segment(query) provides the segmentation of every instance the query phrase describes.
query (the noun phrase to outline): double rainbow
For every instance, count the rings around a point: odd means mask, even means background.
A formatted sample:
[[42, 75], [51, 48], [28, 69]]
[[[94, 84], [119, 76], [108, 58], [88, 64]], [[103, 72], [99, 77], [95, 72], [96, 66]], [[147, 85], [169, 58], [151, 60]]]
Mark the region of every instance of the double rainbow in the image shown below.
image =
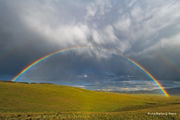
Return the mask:
[[[22, 70], [21, 72], [14, 77], [13, 78], [11, 81], [15, 81], [17, 80], [29, 70], [33, 67], [37, 65], [39, 63], [49, 58], [50, 57], [65, 51], [74, 49], [79, 48], [89, 48], [86, 46], [75, 46], [73, 47], [67, 48], [58, 50], [47, 55], [35, 61]], [[150, 77], [160, 89], [165, 96], [168, 97], [169, 97], [169, 95], [165, 89], [155, 77], [146, 69], [137, 62], [134, 60], [130, 58], [123, 55], [122, 54], [115, 51], [112, 52], [116, 52], [114, 53], [118, 54], [128, 59], [128, 61], [135, 65], [136, 66]], [[101, 48], [99, 49], [103, 49], [105, 48]], [[105, 50], [107, 50], [106, 48]]]

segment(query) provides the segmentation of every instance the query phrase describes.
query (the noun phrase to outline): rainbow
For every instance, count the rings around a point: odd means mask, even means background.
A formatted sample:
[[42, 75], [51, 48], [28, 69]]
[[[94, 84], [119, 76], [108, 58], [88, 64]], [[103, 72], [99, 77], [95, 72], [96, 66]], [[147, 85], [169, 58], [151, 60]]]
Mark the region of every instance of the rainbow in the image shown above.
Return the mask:
[[83, 48], [81, 47], [75, 47], [77, 46], [74, 47], [66, 48], [58, 50], [47, 55], [43, 57], [42, 57], [39, 59], [35, 61], [26, 67], [18, 74], [14, 77], [13, 78], [11, 81], [16, 81], [17, 80], [29, 70], [33, 67], [37, 65], [39, 63], [43, 61], [52, 56], [67, 50], [70, 50], [78, 48]]
[[155, 77], [146, 69], [137, 62], [132, 59], [128, 58], [129, 61], [135, 65], [141, 70], [149, 76], [155, 83], [160, 89], [165, 96], [169, 97], [169, 95], [165, 89]]
[[177, 65], [169, 58], [165, 56], [160, 53], [158, 55], [166, 64], [172, 68], [178, 73], [180, 74], [180, 68], [177, 66], [179, 65]]
[[[91, 48], [87, 46], [73, 46], [73, 47], [61, 49], [51, 53], [45, 56], [44, 56], [37, 60], [32, 63], [25, 68], [18, 74], [14, 77], [13, 77], [11, 81], [16, 81], [29, 70], [33, 67], [37, 65], [39, 63], [49, 58], [50, 57], [65, 51], [79, 48]], [[161, 90], [163, 94], [167, 97], [169, 97], [170, 96], [165, 89], [155, 77], [146, 69], [137, 62], [134, 60], [130, 58], [123, 55], [122, 54], [115, 51], [113, 51], [113, 52], [122, 56], [128, 59], [128, 61], [135, 65], [136, 66], [150, 77]], [[107, 50], [109, 49], [99, 48], [102, 49]]]

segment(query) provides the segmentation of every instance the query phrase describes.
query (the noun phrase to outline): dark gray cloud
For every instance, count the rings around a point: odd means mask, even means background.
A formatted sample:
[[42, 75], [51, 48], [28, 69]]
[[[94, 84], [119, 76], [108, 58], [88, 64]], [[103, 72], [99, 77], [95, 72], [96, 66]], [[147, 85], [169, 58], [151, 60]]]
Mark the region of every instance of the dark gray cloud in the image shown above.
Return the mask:
[[[82, 48], [78, 50], [87, 51], [91, 54], [87, 54], [87, 52], [84, 52], [80, 54], [73, 50], [62, 53], [56, 56], [54, 56], [41, 63], [32, 69], [22, 76], [19, 80], [35, 82], [49, 82], [61, 84], [65, 85], [78, 86], [84, 86], [85, 88], [94, 89], [109, 89], [109, 86], [114, 87], [126, 86], [136, 80], [142, 81], [146, 81], [152, 83], [152, 80], [146, 76], [143, 72], [131, 63], [125, 58], [119, 55], [106, 51], [106, 56], [102, 56], [100, 57], [94, 49], [92, 50], [87, 49], [89, 48]], [[145, 85], [147, 83], [145, 82], [140, 82], [142, 83], [138, 85], [145, 87], [145, 86], [149, 86], [149, 84]], [[130, 88], [134, 88], [136, 82], [134, 82], [131, 86], [129, 85]], [[103, 51], [99, 51], [100, 54], [104, 54]]]
[[[178, 12], [180, 9], [180, 1], [154, 0], [102, 0], [76, 0], [78, 1], [71, 0], [65, 1], [67, 0], [33, 0], [29, 1], [19, 0], [0, 0], [0, 75], [1, 79], [10, 79], [19, 72], [26, 66], [35, 60], [55, 50], [68, 47], [74, 45], [79, 45], [96, 46], [115, 50], [122, 53], [127, 56], [136, 60], [151, 72], [156, 77], [163, 82], [166, 86], [173, 86], [175, 80], [177, 83], [180, 79], [179, 68], [180, 70], [180, 58], [179, 53], [180, 49], [180, 13]], [[65, 73], [63, 79], [71, 79], [78, 74], [80, 78], [89, 75], [78, 70], [83, 68], [83, 72], [87, 68], [94, 66], [93, 70], [95, 70], [99, 74], [90, 73], [95, 81], [98, 81], [106, 79], [117, 81], [116, 79], [125, 80], [129, 80], [128, 75], [136, 76], [135, 80], [149, 79], [136, 72], [132, 73], [132, 71], [137, 71], [123, 62], [117, 62], [115, 57], [110, 55], [111, 59], [108, 63], [101, 61], [93, 61], [93, 57], [86, 59], [82, 56], [100, 56], [100, 60], [104, 56], [105, 52], [98, 55], [98, 53], [95, 49], [93, 55], [87, 54], [74, 57], [64, 56], [59, 60], [58, 57], [47, 64], [45, 69], [36, 73], [27, 74], [26, 79], [32, 79], [46, 80], [51, 79], [55, 82], [58, 78], [59, 68], [67, 68], [72, 71]], [[38, 67], [33, 69], [43, 68], [44, 63]], [[111, 72], [106, 73], [102, 70], [108, 70]], [[72, 64], [66, 64], [71, 59]], [[81, 66], [80, 62], [87, 66]], [[105, 68], [102, 63], [107, 64]], [[172, 80], [172, 85], [168, 83]], [[100, 73], [97, 71], [102, 71], [102, 73]], [[101, 74], [104, 76], [97, 76]], [[73, 63], [79, 61], [79, 63]], [[86, 49], [84, 52], [87, 53]], [[112, 79], [110, 78], [115, 75]]]

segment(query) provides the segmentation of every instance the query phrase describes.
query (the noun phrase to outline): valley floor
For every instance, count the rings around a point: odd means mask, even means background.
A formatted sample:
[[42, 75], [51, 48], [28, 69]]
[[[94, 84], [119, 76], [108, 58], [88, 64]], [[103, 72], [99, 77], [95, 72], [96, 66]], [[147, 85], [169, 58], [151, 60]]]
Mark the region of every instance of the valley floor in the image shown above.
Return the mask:
[[180, 120], [180, 105], [170, 105], [168, 106], [167, 106], [152, 108], [137, 110], [131, 111], [113, 112], [65, 112], [53, 113], [49, 112], [45, 113], [1, 113], [0, 115], [0, 119], [3, 120], [45, 120]]

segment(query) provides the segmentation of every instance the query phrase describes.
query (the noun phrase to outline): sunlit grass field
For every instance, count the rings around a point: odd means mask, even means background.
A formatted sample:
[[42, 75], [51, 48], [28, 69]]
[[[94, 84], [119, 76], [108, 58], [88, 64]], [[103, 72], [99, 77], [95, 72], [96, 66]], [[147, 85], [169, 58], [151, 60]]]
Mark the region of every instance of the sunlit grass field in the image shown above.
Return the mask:
[[[172, 96], [168, 98], [160, 95], [127, 94], [123, 94], [106, 92], [100, 92], [83, 89], [58, 85], [48, 84], [34, 84], [18, 83], [4, 82], [0, 82], [0, 119], [45, 119], [76, 120], [123, 120], [175, 120], [180, 120], [180, 96]], [[163, 115], [153, 115], [147, 113], [157, 113], [155, 112], [165, 114]]]

